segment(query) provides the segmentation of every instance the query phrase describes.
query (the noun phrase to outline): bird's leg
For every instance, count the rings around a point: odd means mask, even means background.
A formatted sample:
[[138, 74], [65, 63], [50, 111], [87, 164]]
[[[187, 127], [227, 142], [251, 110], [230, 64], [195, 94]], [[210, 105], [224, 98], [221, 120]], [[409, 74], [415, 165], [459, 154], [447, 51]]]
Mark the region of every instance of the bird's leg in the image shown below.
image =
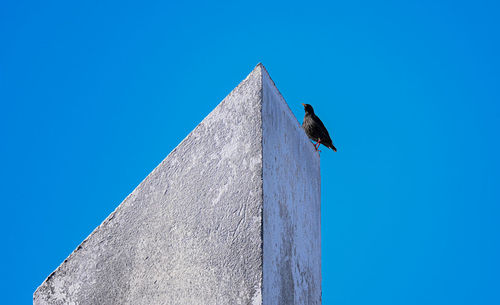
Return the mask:
[[316, 149], [317, 147], [317, 151], [318, 150], [321, 143], [321, 139], [318, 139]]
[[316, 151], [321, 152], [319, 149], [319, 147], [321, 143], [321, 139], [318, 139], [318, 140], [314, 145]]

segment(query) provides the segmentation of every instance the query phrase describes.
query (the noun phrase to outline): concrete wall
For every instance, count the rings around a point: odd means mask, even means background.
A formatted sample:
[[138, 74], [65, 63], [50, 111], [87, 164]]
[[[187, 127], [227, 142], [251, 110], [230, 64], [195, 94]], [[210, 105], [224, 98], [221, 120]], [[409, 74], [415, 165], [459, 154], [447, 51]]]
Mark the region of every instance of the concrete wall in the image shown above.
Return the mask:
[[321, 304], [321, 238], [320, 215], [320, 161], [319, 156], [271, 79], [268, 74], [263, 73], [263, 148], [264, 232], [263, 294], [264, 304]]
[[259, 66], [213, 110], [119, 206], [46, 280], [34, 293], [34, 304], [316, 304], [320, 302], [321, 287], [319, 211], [319, 158], [263, 67]]

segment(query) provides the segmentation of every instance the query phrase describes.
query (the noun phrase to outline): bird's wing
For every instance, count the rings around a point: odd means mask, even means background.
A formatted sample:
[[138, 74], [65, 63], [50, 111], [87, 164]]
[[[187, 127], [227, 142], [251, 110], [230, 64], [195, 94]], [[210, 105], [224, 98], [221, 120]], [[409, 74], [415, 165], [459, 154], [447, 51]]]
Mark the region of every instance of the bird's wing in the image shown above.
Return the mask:
[[319, 127], [321, 135], [320, 136], [322, 142], [326, 142], [327, 143], [332, 141], [329, 135], [328, 131], [322, 122], [319, 118], [320, 117], [315, 116], [315, 120]]

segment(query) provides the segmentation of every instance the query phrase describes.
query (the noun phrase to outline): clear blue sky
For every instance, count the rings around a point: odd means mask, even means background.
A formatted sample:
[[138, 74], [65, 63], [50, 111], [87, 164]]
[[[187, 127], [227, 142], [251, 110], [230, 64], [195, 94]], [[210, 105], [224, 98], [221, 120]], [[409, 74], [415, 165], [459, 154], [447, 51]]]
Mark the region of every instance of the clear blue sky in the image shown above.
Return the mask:
[[32, 292], [76, 247], [191, 130], [258, 64], [262, 61], [297, 117], [302, 121], [302, 102], [311, 103], [333, 135], [340, 152], [322, 151], [322, 171], [323, 303], [343, 305], [500, 304], [500, 170], [499, 155], [500, 83], [499, 8], [495, 1], [368, 1], [284, 2], [252, 1], [238, 2], [120, 1], [2, 1], [0, 5], [0, 140], [1, 244], [2, 277], [0, 284], [3, 304], [31, 304]]

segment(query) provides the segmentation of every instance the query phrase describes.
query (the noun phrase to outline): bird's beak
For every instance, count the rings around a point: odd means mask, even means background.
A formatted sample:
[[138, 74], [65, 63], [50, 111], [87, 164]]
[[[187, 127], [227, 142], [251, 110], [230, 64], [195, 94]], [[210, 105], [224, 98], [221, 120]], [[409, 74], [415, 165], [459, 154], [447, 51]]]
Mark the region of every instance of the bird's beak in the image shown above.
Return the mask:
[[302, 104], [305, 108], [305, 104], [303, 103]]

